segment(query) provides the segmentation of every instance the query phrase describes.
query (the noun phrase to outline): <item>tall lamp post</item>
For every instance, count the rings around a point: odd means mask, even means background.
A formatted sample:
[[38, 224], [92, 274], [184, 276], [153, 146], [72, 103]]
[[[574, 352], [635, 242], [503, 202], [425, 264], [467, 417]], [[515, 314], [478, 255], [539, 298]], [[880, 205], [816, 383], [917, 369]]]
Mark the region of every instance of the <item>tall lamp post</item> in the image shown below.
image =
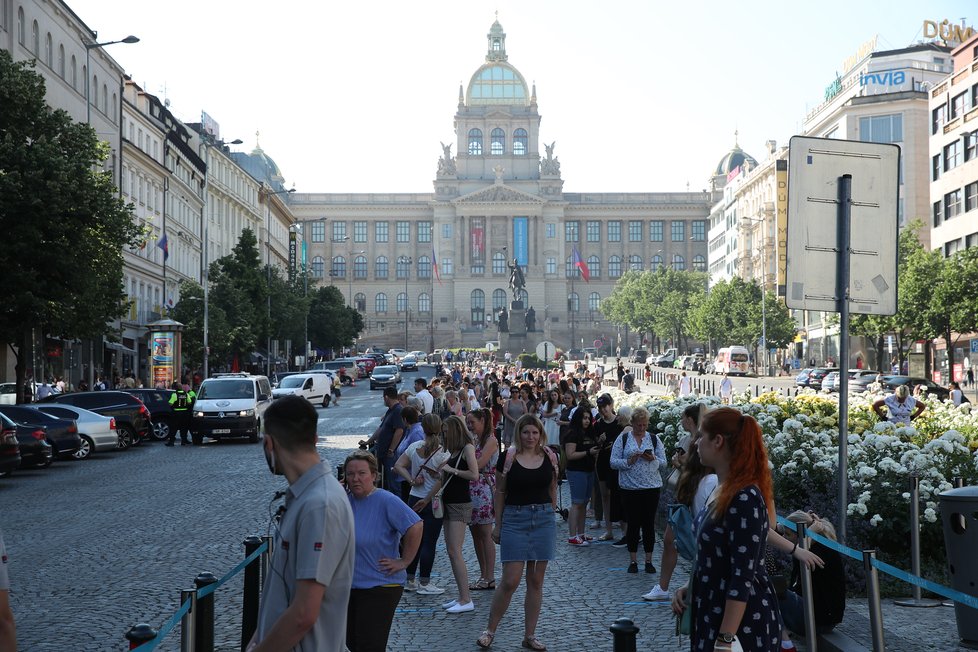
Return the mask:
[[[266, 203], [266, 251], [267, 285], [268, 289], [267, 298], [267, 317], [269, 326], [269, 330], [267, 338], [266, 359], [266, 376], [271, 376], [271, 331], [270, 327], [271, 323], [271, 265], [270, 259], [271, 245], [271, 212]], [[287, 195], [297, 191], [294, 187], [289, 189], [277, 191], [265, 190], [263, 184], [259, 193], [260, 198], [263, 194], [266, 197], [283, 194]]]
[[408, 351], [409, 304], [408, 287], [408, 282], [410, 274], [410, 266], [413, 262], [412, 258], [408, 256], [401, 256], [396, 260], [399, 266], [403, 265], [404, 269], [405, 291], [405, 314], [404, 347], [405, 351]]
[[[304, 220], [289, 227], [295, 232], [301, 233], [302, 241], [302, 261], [304, 298], [308, 298], [308, 258], [307, 243], [306, 224], [312, 222], [326, 222], [328, 218], [322, 217], [312, 220]], [[304, 371], [308, 370], [309, 338], [309, 328], [308, 326], [309, 308], [307, 304], [304, 316], [304, 336], [303, 369]]]
[[766, 239], [766, 222], [763, 211], [759, 217], [742, 217], [742, 222], [760, 224], [761, 232], [761, 240], [760, 247], [762, 272], [761, 277], [762, 303], [762, 333], [761, 337], [762, 345], [762, 352], [764, 363], [764, 373], [768, 375], [769, 371], [768, 345], [766, 334], [766, 300], [767, 278], [766, 253], [767, 244]]

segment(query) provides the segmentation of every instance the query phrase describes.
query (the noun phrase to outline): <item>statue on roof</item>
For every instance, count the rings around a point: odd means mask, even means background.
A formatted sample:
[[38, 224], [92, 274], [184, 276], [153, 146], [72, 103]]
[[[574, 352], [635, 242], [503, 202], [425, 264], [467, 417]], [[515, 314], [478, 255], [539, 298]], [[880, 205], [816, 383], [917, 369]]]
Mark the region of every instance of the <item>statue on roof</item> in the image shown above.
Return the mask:
[[456, 162], [451, 153], [452, 143], [447, 144], [441, 143], [443, 151], [443, 155], [438, 162], [438, 176], [451, 176], [457, 174]]
[[550, 145], [544, 144], [547, 155], [548, 156], [540, 161], [541, 174], [560, 176], [560, 164], [558, 159], [553, 154], [556, 142], [554, 140]]

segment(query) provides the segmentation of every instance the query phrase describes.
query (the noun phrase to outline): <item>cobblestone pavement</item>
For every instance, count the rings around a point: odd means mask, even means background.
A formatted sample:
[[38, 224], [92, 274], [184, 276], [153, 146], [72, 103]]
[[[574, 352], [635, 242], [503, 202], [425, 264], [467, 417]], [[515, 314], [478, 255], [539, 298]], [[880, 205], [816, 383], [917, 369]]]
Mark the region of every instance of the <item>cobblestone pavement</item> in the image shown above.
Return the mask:
[[[124, 633], [132, 625], [144, 621], [158, 628], [177, 610], [180, 589], [190, 587], [196, 574], [206, 570], [220, 577], [243, 559], [243, 538], [267, 532], [273, 492], [284, 487], [284, 479], [269, 475], [259, 446], [245, 443], [229, 442], [169, 448], [154, 442], [129, 451], [99, 455], [88, 461], [59, 461], [47, 470], [19, 472], [0, 480], [0, 520], [11, 559], [12, 601], [22, 651], [96, 651], [125, 649]], [[650, 588], [659, 575], [626, 574], [627, 551], [602, 544], [573, 549], [559, 536], [557, 560], [548, 568], [543, 609], [537, 634], [552, 650], [611, 650], [612, 640], [608, 628], [617, 617], [631, 618], [640, 627], [639, 650], [688, 650], [688, 641], [677, 639], [667, 603], [645, 603], [640, 596]], [[395, 618], [389, 650], [477, 650], [474, 641], [486, 625], [492, 591], [473, 591], [476, 612], [448, 617], [438, 605], [455, 597], [449, 563], [441, 545], [434, 569], [436, 583], [449, 589], [444, 596], [421, 596], [406, 592]], [[320, 410], [320, 451], [334, 467], [378, 424], [383, 411], [380, 393], [361, 385], [345, 392], [340, 406]], [[952, 609], [913, 610], [887, 606], [883, 622], [900, 638], [893, 650], [952, 650], [957, 642]], [[240, 574], [216, 591], [216, 650], [229, 651], [240, 647], [241, 578]], [[523, 589], [519, 589], [497, 633], [494, 650], [518, 650], [523, 632]], [[865, 609], [855, 601], [847, 612], [846, 627], [867, 632]], [[179, 650], [179, 627], [157, 649], [166, 651]], [[477, 566], [470, 539], [465, 547], [471, 578]], [[682, 566], [674, 577], [673, 588], [687, 578]], [[661, 544], [657, 542], [653, 563], [660, 566]], [[570, 506], [566, 485], [562, 487], [564, 506]]]

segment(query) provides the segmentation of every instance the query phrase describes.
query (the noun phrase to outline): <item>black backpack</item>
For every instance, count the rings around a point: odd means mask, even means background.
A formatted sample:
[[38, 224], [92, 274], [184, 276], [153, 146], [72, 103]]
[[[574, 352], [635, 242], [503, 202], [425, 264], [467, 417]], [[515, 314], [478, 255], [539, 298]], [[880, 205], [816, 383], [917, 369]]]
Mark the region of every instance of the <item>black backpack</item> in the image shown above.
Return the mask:
[[173, 409], [181, 410], [186, 410], [189, 406], [188, 396], [186, 391], [181, 390], [176, 392], [176, 401]]

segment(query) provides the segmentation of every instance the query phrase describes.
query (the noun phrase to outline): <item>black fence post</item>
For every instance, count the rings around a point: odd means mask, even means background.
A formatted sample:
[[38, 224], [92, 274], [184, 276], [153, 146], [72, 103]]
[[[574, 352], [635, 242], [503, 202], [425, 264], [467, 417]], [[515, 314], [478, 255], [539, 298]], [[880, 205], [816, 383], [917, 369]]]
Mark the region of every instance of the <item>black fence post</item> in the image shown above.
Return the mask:
[[156, 629], [152, 628], [149, 624], [141, 623], [130, 628], [124, 636], [129, 642], [129, 650], [134, 650], [143, 644], [151, 641], [155, 639], [158, 633]]
[[[195, 643], [194, 652], [214, 652], [214, 594], [212, 593], [197, 600], [197, 613], [194, 619]], [[199, 593], [205, 587], [218, 581], [212, 573], [204, 572], [198, 575], [193, 582]]]
[[[260, 565], [260, 560], [256, 559], [246, 566], [244, 572], [244, 585], [241, 633], [241, 650], [244, 652], [253, 635], [256, 630], [259, 610], [259, 599], [261, 590]], [[250, 557], [262, 544], [262, 539], [258, 536], [253, 535], [246, 538], [243, 543], [245, 547], [245, 558]]]
[[637, 636], [639, 629], [629, 618], [619, 618], [609, 628], [613, 636], [613, 652], [637, 652]]

